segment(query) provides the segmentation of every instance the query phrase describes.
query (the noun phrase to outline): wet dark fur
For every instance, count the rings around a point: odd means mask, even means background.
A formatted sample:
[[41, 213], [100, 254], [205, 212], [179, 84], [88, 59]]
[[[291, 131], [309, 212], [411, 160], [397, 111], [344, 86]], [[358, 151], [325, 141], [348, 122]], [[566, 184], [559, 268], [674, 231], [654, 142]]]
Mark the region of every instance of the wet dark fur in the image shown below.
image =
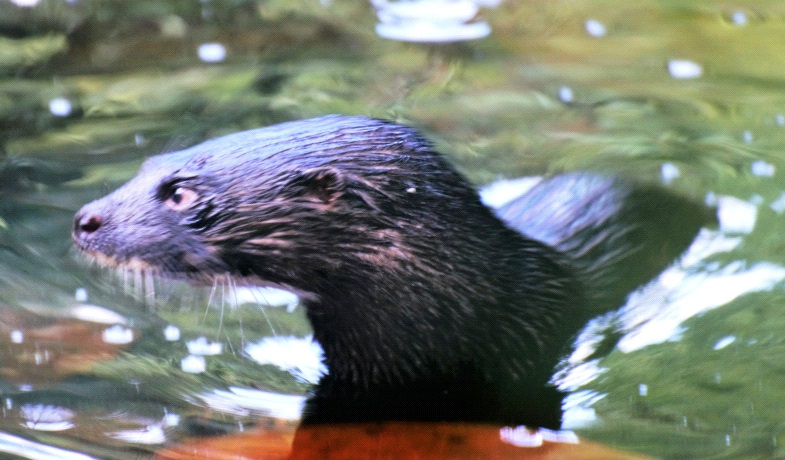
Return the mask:
[[[74, 240], [81, 249], [106, 263], [139, 267], [166, 275], [207, 282], [225, 275], [289, 288], [300, 294], [329, 369], [306, 406], [305, 423], [387, 420], [457, 420], [559, 427], [562, 395], [547, 383], [573, 337], [593, 311], [576, 270], [587, 271], [569, 252], [565, 255], [510, 228], [480, 203], [474, 188], [412, 129], [378, 120], [332, 116], [228, 135], [179, 152], [149, 158], [136, 178], [108, 196], [85, 206], [76, 217]], [[179, 186], [196, 191], [200, 198], [188, 209], [176, 212], [163, 205]], [[568, 240], [572, 232], [548, 231], [533, 224], [535, 238], [556, 234], [558, 240]], [[563, 227], [578, 215], [554, 217], [551, 225]], [[615, 182], [600, 178], [591, 193], [611, 187]], [[606, 211], [587, 218], [598, 222], [609, 217]], [[517, 224], [526, 232], [525, 218]]]

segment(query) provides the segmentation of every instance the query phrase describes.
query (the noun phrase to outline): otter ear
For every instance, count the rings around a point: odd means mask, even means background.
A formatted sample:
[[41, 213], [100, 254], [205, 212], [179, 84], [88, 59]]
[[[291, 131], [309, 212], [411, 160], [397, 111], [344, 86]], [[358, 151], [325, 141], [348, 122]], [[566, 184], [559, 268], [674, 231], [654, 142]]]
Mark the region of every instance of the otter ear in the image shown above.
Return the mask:
[[298, 172], [295, 176], [287, 185], [283, 192], [294, 196], [305, 197], [311, 201], [323, 203], [327, 204], [332, 203], [342, 196], [346, 188], [346, 181], [344, 175], [339, 170], [328, 167], [318, 167]]

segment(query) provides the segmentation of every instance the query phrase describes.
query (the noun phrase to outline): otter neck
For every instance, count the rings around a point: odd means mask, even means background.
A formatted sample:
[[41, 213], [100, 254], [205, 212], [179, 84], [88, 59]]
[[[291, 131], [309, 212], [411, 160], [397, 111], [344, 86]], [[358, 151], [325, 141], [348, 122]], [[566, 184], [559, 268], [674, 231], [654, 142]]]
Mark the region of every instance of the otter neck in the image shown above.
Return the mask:
[[562, 394], [548, 383], [563, 348], [555, 342], [564, 341], [565, 333], [554, 332], [553, 336], [532, 340], [531, 334], [519, 326], [524, 323], [537, 324], [535, 318], [547, 315], [535, 301], [525, 302], [526, 293], [508, 292], [494, 284], [504, 277], [517, 278], [517, 265], [496, 254], [498, 262], [493, 277], [472, 279], [461, 285], [438, 284], [415, 276], [393, 285], [385, 282], [386, 276], [371, 277], [347, 291], [339, 290], [340, 280], [329, 279], [332, 289], [323, 289], [319, 299], [305, 302], [316, 340], [322, 344], [329, 373], [322, 380], [307, 404], [303, 422], [307, 424], [402, 420], [411, 421], [455, 421], [512, 424], [524, 422], [537, 426], [556, 428], [560, 427]]
[[[314, 291], [318, 293], [318, 300], [306, 301], [307, 314], [314, 330], [314, 336], [324, 349], [326, 363], [334, 380], [349, 382], [360, 388], [406, 386], [420, 380], [474, 379], [478, 381], [507, 380], [546, 383], [563, 349], [563, 342], [576, 331], [553, 315], [564, 312], [565, 308], [553, 308], [553, 299], [544, 301], [534, 294], [552, 274], [542, 260], [537, 262], [543, 267], [538, 279], [528, 280], [521, 276], [521, 266], [531, 264], [531, 245], [538, 245], [515, 234], [511, 237], [514, 244], [474, 252], [483, 255], [472, 260], [447, 261], [433, 270], [419, 271], [412, 267], [398, 267], [392, 272], [369, 266], [352, 274], [365, 273], [367, 277], [359, 284], [356, 278], [343, 279], [340, 269], [314, 282]], [[557, 287], [566, 300], [572, 288]], [[542, 334], [542, 330], [552, 331], [547, 335]], [[553, 271], [562, 269], [554, 264]]]

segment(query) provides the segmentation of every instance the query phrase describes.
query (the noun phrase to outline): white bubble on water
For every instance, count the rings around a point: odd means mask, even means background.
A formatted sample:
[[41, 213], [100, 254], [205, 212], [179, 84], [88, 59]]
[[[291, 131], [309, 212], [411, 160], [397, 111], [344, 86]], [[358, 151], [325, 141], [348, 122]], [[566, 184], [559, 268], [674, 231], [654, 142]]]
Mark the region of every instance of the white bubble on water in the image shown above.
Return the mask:
[[222, 353], [223, 349], [223, 344], [219, 342], [210, 342], [203, 336], [196, 339], [186, 342], [187, 350], [193, 355], [199, 355], [203, 356], [208, 355], [217, 355]]
[[703, 73], [703, 69], [701, 65], [693, 61], [682, 59], [671, 59], [668, 63], [668, 71], [673, 78], [680, 79], [692, 79], [700, 77]]
[[224, 60], [227, 55], [227, 51], [224, 45], [217, 43], [205, 43], [200, 45], [198, 49], [198, 55], [201, 60], [205, 62], [211, 63], [220, 62]]
[[573, 91], [570, 87], [566, 86], [559, 87], [559, 92], [558, 94], [559, 98], [562, 102], [569, 103], [574, 101], [574, 95]]
[[34, 7], [40, 3], [40, 0], [10, 0], [10, 2], [21, 8], [30, 8]]
[[71, 102], [68, 99], [60, 97], [52, 99], [49, 104], [49, 109], [52, 114], [56, 116], [63, 117], [69, 116], [72, 113], [73, 109]]
[[744, 11], [738, 10], [731, 13], [731, 22], [735, 25], [740, 26], [745, 26], [748, 22], [748, 16]]
[[774, 176], [776, 169], [775, 165], [762, 160], [756, 160], [751, 165], [751, 170], [754, 175], [759, 176], [766, 177], [770, 177]]
[[718, 340], [713, 347], [713, 350], [720, 350], [735, 342], [736, 338], [735, 336], [727, 336]]
[[120, 325], [115, 325], [104, 330], [102, 334], [102, 339], [105, 343], [121, 345], [133, 342], [134, 338], [134, 333], [133, 329], [127, 328]]
[[164, 336], [167, 341], [176, 341], [180, 339], [181, 333], [180, 329], [176, 326], [172, 325], [168, 325], [164, 330]]
[[80, 287], [75, 290], [75, 300], [79, 302], [86, 302], [88, 299], [88, 294], [86, 289]]
[[600, 22], [596, 20], [592, 19], [588, 19], [585, 23], [585, 28], [588, 34], [593, 37], [601, 37], [606, 35], [607, 31], [605, 26]]
[[181, 368], [183, 372], [195, 374], [201, 373], [205, 372], [206, 368], [206, 361], [204, 356], [189, 355], [182, 359], [181, 364]]
[[670, 162], [662, 163], [661, 170], [661, 176], [664, 184], [670, 184], [674, 180], [680, 176], [680, 170], [678, 166]]
[[10, 334], [12, 343], [19, 344], [23, 342], [24, 338], [24, 336], [23, 331], [19, 330], [12, 330]]

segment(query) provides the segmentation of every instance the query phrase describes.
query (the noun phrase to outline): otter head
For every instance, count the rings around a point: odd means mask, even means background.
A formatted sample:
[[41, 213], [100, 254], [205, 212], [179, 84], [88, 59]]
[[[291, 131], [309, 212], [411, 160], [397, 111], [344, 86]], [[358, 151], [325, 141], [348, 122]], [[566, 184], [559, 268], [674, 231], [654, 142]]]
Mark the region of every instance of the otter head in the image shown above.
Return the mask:
[[232, 134], [181, 151], [152, 157], [145, 162], [137, 176], [112, 194], [84, 206], [75, 217], [73, 240], [82, 251], [102, 264], [151, 271], [167, 276], [209, 282], [218, 277], [229, 276], [287, 287], [301, 293], [335, 291], [349, 270], [357, 286], [357, 275], [407, 269], [420, 262], [410, 253], [453, 226], [438, 220], [440, 213], [450, 213], [450, 199], [465, 202], [465, 195], [477, 202], [473, 190], [411, 129], [376, 120], [332, 116]]

